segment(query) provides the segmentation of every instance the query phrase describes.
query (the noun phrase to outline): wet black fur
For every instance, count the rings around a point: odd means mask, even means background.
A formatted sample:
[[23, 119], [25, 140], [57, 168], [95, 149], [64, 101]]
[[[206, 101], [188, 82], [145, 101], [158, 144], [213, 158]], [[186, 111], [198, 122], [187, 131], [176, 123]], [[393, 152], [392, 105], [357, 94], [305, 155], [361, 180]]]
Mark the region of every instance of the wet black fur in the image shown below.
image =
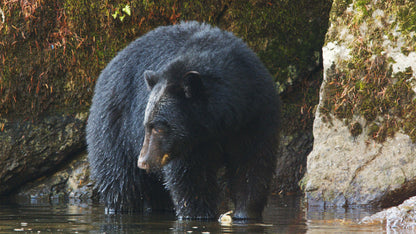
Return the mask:
[[[173, 26], [159, 27], [133, 42], [118, 54], [102, 72], [97, 82], [87, 127], [87, 139], [91, 171], [99, 193], [107, 207], [117, 210], [137, 210], [170, 208], [169, 192], [174, 207], [179, 218], [217, 218], [220, 195], [220, 188], [217, 183], [217, 170], [222, 167], [226, 168], [225, 178], [230, 196], [235, 204], [234, 218], [259, 218], [266, 203], [270, 183], [276, 166], [279, 125], [280, 104], [271, 76], [255, 54], [243, 42], [230, 33], [208, 25], [195, 22], [188, 22]], [[148, 129], [151, 124], [167, 125], [166, 149], [161, 150], [169, 151], [170, 161], [161, 169], [149, 174], [145, 171], [137, 168], [137, 162], [144, 139], [145, 125]], [[149, 95], [155, 95], [155, 89], [165, 89], [160, 100], [148, 113], [148, 120], [144, 124], [144, 116]], [[157, 77], [148, 85], [142, 75], [147, 70], [152, 70]], [[185, 75], [191, 71], [197, 71], [191, 77]]]

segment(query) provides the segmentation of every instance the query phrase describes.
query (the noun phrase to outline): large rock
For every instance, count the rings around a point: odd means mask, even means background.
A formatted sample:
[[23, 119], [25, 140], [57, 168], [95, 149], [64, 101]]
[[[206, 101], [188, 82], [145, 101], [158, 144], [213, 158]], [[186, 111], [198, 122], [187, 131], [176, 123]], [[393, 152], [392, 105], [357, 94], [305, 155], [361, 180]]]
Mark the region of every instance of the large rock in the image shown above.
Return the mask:
[[346, 206], [363, 205], [390, 206], [401, 202], [416, 193], [416, 103], [415, 99], [416, 83], [414, 71], [416, 71], [415, 32], [416, 6], [414, 1], [390, 1], [386, 3], [377, 0], [361, 1], [349, 1], [335, 0], [330, 15], [330, 25], [323, 50], [324, 68], [324, 80], [321, 88], [319, 105], [316, 112], [313, 130], [315, 139], [313, 149], [307, 159], [307, 173], [301, 182], [309, 205]]
[[53, 171], [57, 170], [62, 164], [76, 154], [85, 149], [85, 126], [87, 117], [87, 113], [74, 115], [55, 115], [47, 117], [34, 121], [26, 120], [14, 121], [2, 119], [0, 123], [1, 130], [0, 135], [0, 195], [6, 195], [26, 183]]

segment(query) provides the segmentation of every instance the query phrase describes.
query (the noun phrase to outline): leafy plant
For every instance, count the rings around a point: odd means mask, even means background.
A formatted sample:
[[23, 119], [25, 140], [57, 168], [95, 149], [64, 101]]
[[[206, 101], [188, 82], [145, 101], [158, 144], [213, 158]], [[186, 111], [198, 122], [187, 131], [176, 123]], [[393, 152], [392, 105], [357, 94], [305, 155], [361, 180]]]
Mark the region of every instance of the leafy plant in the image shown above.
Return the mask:
[[115, 19], [119, 18], [119, 19], [122, 23], [123, 21], [126, 16], [126, 15], [131, 16], [131, 10], [130, 5], [126, 4], [123, 8], [119, 9], [121, 8], [116, 8], [115, 12], [112, 15], [113, 18]]

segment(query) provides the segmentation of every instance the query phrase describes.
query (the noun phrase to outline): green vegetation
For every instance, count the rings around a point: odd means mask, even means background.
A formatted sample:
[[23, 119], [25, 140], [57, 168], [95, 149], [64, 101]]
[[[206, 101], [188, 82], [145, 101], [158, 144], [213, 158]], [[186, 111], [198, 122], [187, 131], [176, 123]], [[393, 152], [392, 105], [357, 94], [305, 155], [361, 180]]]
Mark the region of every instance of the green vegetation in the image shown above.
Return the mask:
[[176, 7], [173, 1], [145, 1], [141, 2], [119, 1], [92, 1], [87, 3], [83, 1], [65, 0], [54, 1], [37, 0], [29, 2], [9, 1], [1, 6], [5, 14], [5, 22], [0, 24], [0, 117], [17, 116], [24, 118], [35, 118], [46, 112], [61, 110], [75, 112], [88, 109], [92, 95], [94, 85], [99, 73], [117, 52], [137, 37], [160, 24], [171, 24], [177, 22], [179, 14], [175, 14]]

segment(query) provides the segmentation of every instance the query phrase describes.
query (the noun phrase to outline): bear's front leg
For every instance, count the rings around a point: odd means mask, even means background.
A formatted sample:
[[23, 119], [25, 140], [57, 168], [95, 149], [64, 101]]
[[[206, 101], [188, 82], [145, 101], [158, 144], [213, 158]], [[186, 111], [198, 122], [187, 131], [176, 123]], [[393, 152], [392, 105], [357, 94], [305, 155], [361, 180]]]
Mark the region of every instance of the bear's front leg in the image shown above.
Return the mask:
[[[230, 162], [227, 166], [227, 172], [231, 197], [235, 205], [235, 209], [233, 217], [236, 220], [261, 220], [263, 210], [266, 205], [271, 183], [276, 165], [276, 150], [274, 137], [259, 143], [252, 142], [247, 144], [232, 148], [232, 150], [228, 151], [233, 153], [229, 159]], [[250, 142], [242, 139], [239, 139], [243, 142]]]
[[183, 159], [172, 159], [163, 169], [165, 184], [171, 195], [175, 208], [178, 219], [215, 219], [218, 215], [219, 193], [219, 187], [217, 183], [215, 166], [211, 166], [201, 162], [195, 161], [191, 162]]
[[232, 171], [233, 175], [230, 181], [230, 190], [232, 199], [235, 205], [235, 210], [233, 215], [233, 219], [238, 220], [261, 220], [262, 216], [262, 212], [266, 204], [269, 191], [269, 187], [270, 179], [269, 179], [272, 175], [272, 173], [266, 170], [259, 172], [255, 171], [251, 168], [244, 167], [240, 167]]

